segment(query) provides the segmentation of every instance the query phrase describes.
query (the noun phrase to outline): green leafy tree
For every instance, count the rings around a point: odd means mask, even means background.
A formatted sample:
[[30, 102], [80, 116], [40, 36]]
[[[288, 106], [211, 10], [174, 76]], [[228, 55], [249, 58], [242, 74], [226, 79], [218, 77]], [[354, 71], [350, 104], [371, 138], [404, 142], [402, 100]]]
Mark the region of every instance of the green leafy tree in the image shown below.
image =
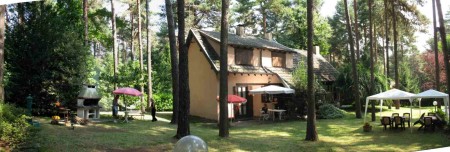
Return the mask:
[[15, 103], [21, 106], [25, 106], [25, 98], [28, 94], [32, 94], [38, 114], [50, 113], [50, 103], [55, 102], [57, 97], [67, 106], [72, 109], [75, 105], [76, 97], [82, 84], [87, 81], [88, 75], [93, 63], [87, 48], [83, 46], [83, 30], [82, 11], [82, 0], [77, 1], [60, 1], [53, 3], [37, 2], [24, 4], [23, 11], [26, 16], [23, 24], [19, 24], [18, 18], [10, 17], [8, 21], [10, 23], [6, 31], [6, 50], [7, 75], [6, 90], [9, 90], [6, 95], [7, 100]]

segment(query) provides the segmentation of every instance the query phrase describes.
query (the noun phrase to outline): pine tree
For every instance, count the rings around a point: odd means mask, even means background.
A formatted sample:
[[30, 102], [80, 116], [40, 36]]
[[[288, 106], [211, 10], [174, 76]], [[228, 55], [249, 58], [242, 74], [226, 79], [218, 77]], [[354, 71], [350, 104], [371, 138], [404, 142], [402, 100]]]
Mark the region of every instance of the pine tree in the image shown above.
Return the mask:
[[306, 136], [305, 140], [312, 141], [317, 141], [318, 137], [316, 129], [316, 124], [315, 103], [314, 87], [313, 58], [313, 41], [314, 31], [313, 18], [314, 4], [314, 0], [307, 0], [307, 29], [308, 27], [307, 36], [307, 44], [308, 48], [307, 57], [307, 75], [308, 75], [307, 94], [308, 109], [307, 118], [307, 125]]
[[169, 40], [171, 61], [171, 66], [172, 86], [173, 107], [173, 111], [172, 118], [170, 123], [173, 124], [177, 124], [178, 120], [179, 100], [179, 79], [178, 56], [178, 52], [176, 47], [175, 26], [172, 9], [172, 4], [171, 0], [165, 0], [165, 4], [166, 14], [168, 25]]
[[227, 100], [228, 94], [228, 60], [227, 56], [228, 52], [228, 14], [229, 0], [222, 0], [222, 9], [221, 22], [220, 45], [220, 95], [220, 99], [219, 103], [220, 107], [220, 111], [219, 132], [219, 136], [222, 137], [227, 137], [229, 136], [229, 132], [228, 109], [228, 104]]

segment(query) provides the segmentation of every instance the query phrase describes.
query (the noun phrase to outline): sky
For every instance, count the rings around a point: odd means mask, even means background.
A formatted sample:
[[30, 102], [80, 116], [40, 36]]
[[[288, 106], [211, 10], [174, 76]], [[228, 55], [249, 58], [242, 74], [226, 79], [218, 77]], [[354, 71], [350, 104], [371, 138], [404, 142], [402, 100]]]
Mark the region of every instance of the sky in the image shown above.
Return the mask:
[[[431, 0], [426, 0], [424, 6], [419, 7], [421, 12], [429, 19], [431, 24], [429, 24], [427, 30], [428, 28], [427, 33], [421, 33], [417, 32], [415, 35], [417, 36], [417, 40], [416, 45], [420, 52], [421, 51], [425, 51], [430, 46], [427, 46], [426, 41], [431, 38], [433, 37], [432, 32], [433, 28], [432, 21], [432, 11]], [[324, 0], [324, 3], [320, 11], [321, 16], [327, 17], [331, 17], [336, 12], [335, 7], [338, 1], [339, 0]], [[164, 5], [164, 0], [152, 0], [150, 3], [150, 10], [155, 13], [157, 12], [161, 12], [161, 6]], [[444, 14], [449, 10], [450, 6], [450, 0], [441, 0], [442, 9]], [[119, 4], [117, 7], [118, 13], [119, 13], [127, 9], [128, 9], [128, 5], [123, 4]], [[154, 30], [159, 30], [156, 24], [151, 28]], [[155, 16], [152, 18], [155, 20], [159, 20], [159, 17]]]
[[[414, 34], [417, 38], [417, 42], [415, 43], [420, 52], [426, 51], [427, 47], [428, 49], [429, 47], [426, 43], [427, 40], [433, 37], [432, 32], [433, 28], [432, 19], [432, 5], [431, 0], [426, 0], [424, 6], [420, 6], [419, 9], [430, 21], [431, 25], [430, 23], [427, 28], [427, 33], [420, 33], [418, 32]], [[336, 11], [335, 7], [338, 1], [339, 0], [325, 0], [325, 1], [320, 11], [321, 16], [331, 17]], [[444, 15], [449, 10], [450, 6], [450, 1], [448, 0], [441, 0], [441, 4]]]

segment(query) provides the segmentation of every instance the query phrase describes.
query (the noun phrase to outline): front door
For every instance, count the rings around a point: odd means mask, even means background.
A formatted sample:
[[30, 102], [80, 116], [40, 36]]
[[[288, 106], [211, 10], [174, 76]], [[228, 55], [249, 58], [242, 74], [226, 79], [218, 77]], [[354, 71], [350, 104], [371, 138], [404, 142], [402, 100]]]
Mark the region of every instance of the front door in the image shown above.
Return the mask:
[[249, 86], [236, 86], [234, 90], [235, 90], [235, 94], [242, 97], [247, 99], [247, 102], [245, 103], [239, 104], [235, 104], [235, 115], [237, 119], [248, 118], [252, 118], [253, 116], [253, 103], [252, 101], [253, 97], [251, 96], [249, 96]]

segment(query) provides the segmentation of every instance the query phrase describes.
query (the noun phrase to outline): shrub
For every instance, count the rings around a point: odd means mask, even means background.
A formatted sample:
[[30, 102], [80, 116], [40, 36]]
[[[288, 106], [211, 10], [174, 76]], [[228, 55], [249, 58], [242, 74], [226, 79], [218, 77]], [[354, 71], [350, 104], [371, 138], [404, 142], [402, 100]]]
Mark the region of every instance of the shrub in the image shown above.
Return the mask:
[[173, 103], [172, 94], [168, 93], [158, 93], [153, 95], [153, 99], [155, 100], [155, 104], [157, 108], [158, 111], [168, 111], [172, 110]]
[[11, 104], [0, 104], [0, 140], [8, 144], [13, 148], [18, 146], [20, 143], [24, 142], [28, 135], [31, 127], [27, 120], [29, 119], [29, 117], [25, 115], [25, 113], [24, 109], [18, 108]]
[[324, 104], [320, 106], [319, 107], [319, 114], [320, 118], [327, 119], [331, 119], [342, 118], [344, 115], [344, 111], [338, 108], [331, 104]]
[[445, 119], [446, 117], [445, 113], [442, 109], [438, 108], [436, 112], [436, 116], [437, 114], [440, 118]]

